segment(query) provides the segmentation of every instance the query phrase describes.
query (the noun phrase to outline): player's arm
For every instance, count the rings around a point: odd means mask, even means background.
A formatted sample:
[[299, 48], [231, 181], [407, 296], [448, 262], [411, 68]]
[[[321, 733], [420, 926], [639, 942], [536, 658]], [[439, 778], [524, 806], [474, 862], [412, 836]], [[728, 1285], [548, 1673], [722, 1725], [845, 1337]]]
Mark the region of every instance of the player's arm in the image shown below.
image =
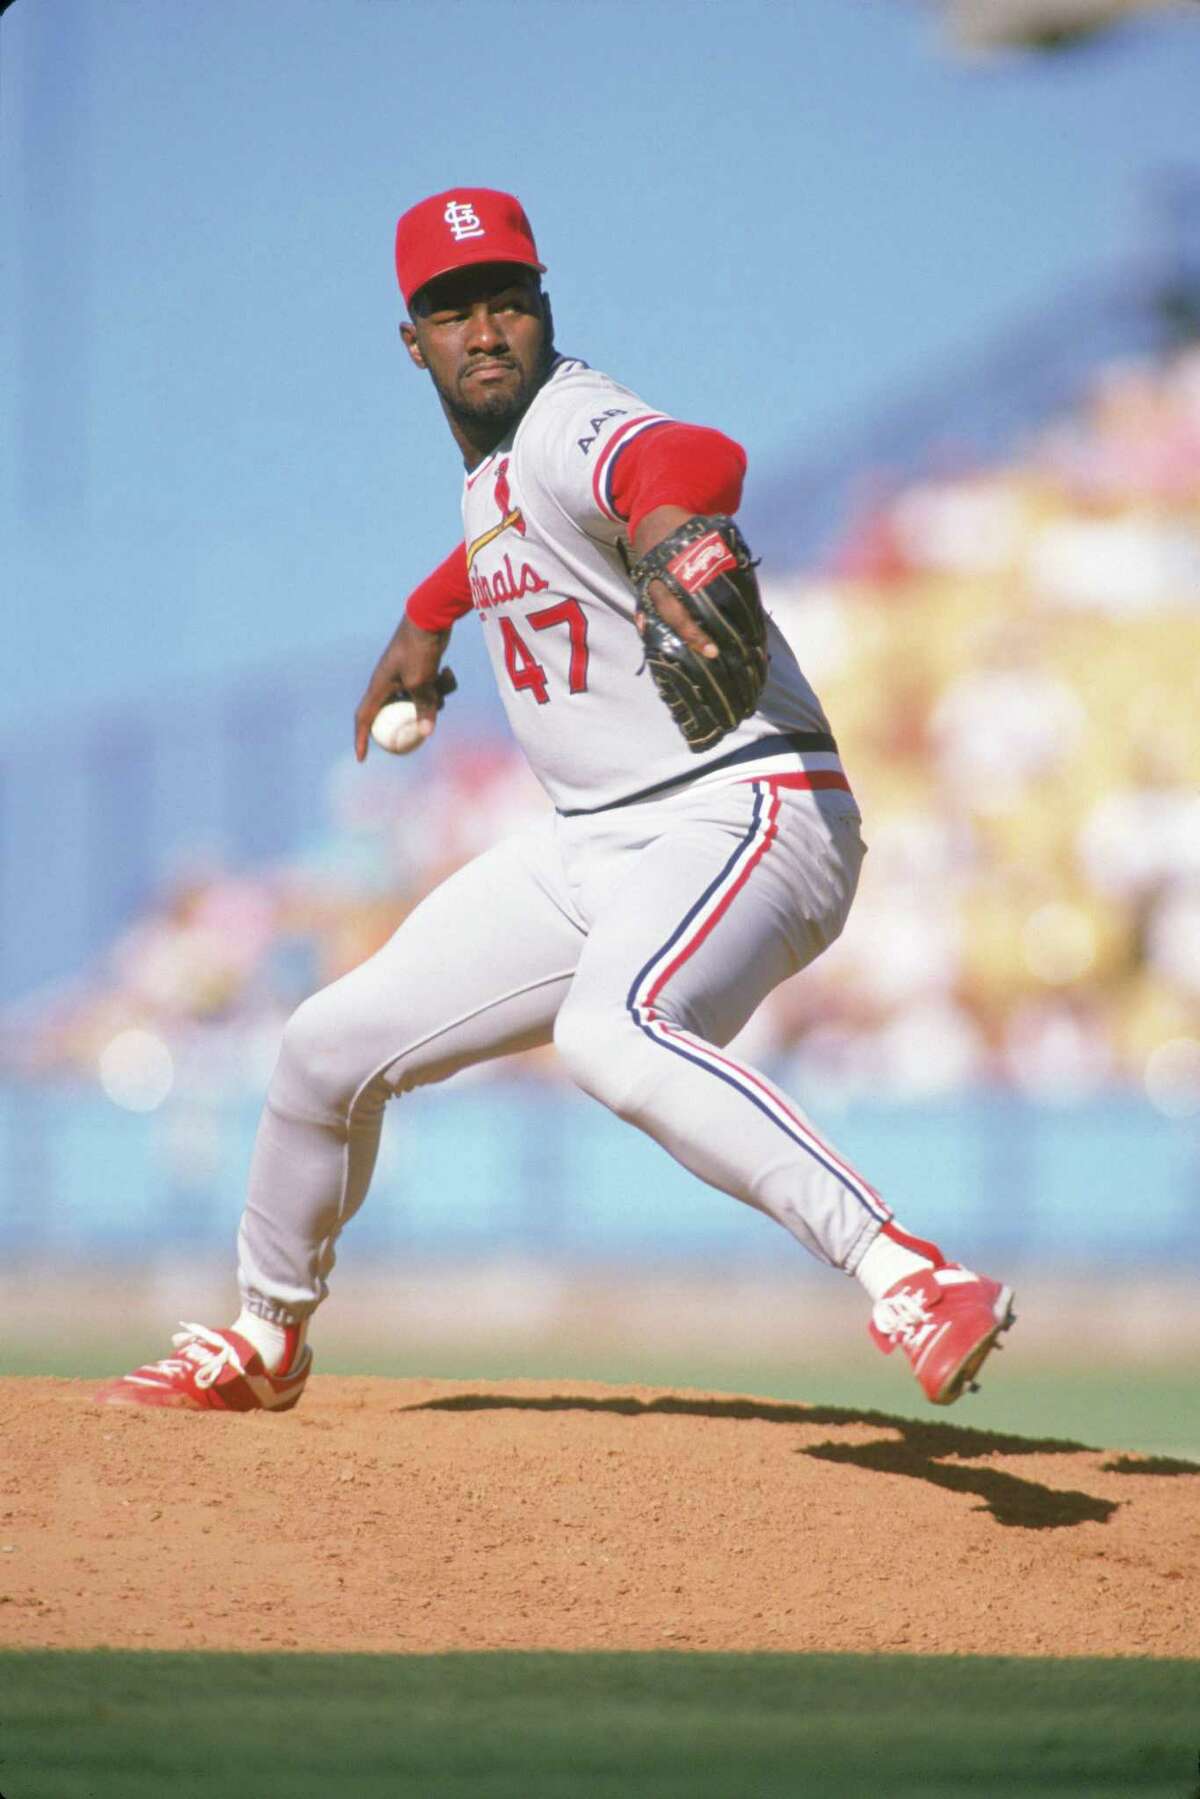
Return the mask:
[[[740, 504], [747, 463], [743, 448], [716, 430], [668, 421], [642, 433], [617, 453], [609, 484], [609, 498], [613, 511], [627, 522], [634, 555], [639, 559], [694, 515], [734, 514]], [[662, 618], [696, 653], [716, 659], [719, 650], [662, 583], [656, 583], [650, 592]], [[645, 624], [641, 611], [637, 615], [639, 630]]]
[[454, 621], [470, 609], [472, 602], [464, 545], [460, 543], [434, 572], [409, 596], [403, 617], [377, 663], [355, 714], [355, 754], [360, 763], [366, 758], [372, 723], [381, 708], [403, 690], [416, 706], [423, 736], [431, 736], [442, 699], [435, 682]]

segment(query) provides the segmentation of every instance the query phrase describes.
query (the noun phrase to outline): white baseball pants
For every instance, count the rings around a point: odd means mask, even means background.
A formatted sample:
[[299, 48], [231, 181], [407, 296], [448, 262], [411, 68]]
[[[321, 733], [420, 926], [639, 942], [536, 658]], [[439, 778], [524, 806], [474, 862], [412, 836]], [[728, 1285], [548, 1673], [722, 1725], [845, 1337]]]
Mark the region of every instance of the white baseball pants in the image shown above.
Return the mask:
[[724, 1049], [774, 986], [812, 961], [842, 931], [864, 855], [854, 803], [844, 791], [799, 791], [785, 776], [728, 781], [585, 816], [552, 818], [480, 856], [429, 894], [374, 957], [303, 1004], [288, 1023], [258, 1134], [239, 1240], [239, 1281], [247, 1309], [278, 1323], [299, 1323], [324, 1299], [339, 1233], [367, 1196], [387, 1100], [478, 1062], [552, 1041], [577, 1085], [648, 1134], [701, 1179], [770, 1215], [821, 1260], [851, 1273], [891, 1212], [871, 1187], [778, 1087]]

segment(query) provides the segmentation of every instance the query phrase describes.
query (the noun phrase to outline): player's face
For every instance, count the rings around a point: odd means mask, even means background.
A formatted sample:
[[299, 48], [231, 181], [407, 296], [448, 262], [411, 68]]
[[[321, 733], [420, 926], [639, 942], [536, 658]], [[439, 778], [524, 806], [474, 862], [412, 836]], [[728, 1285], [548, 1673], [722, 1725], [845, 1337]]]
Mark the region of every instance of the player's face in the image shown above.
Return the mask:
[[426, 287], [413, 306], [413, 321], [400, 329], [415, 364], [429, 372], [449, 417], [476, 443], [488, 437], [496, 443], [521, 416], [545, 379], [551, 348], [548, 303], [531, 273], [513, 265], [482, 265], [440, 278]]

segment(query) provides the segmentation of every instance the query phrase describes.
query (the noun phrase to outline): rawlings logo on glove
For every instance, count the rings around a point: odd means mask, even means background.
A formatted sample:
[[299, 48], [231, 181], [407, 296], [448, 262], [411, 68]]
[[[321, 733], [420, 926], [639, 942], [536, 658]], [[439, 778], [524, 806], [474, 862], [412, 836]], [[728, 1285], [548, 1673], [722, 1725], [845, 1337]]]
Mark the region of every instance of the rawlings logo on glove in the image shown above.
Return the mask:
[[[708, 749], [755, 711], [767, 677], [766, 623], [750, 551], [735, 523], [728, 517], [697, 515], [675, 529], [628, 570], [645, 620], [642, 633], [647, 665], [658, 691], [693, 753]], [[656, 583], [662, 583], [719, 651], [715, 659], [697, 654], [663, 619], [650, 591]]]
[[718, 530], [709, 532], [693, 546], [676, 556], [668, 565], [668, 572], [676, 578], [691, 596], [713, 576], [727, 569], [737, 567], [737, 560]]

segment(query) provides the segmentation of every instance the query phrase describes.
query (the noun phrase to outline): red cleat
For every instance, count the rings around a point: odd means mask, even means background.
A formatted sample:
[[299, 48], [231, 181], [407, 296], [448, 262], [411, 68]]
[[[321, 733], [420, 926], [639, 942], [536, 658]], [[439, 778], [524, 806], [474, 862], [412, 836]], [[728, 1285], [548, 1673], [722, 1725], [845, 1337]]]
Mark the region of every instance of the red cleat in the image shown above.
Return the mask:
[[235, 1412], [288, 1410], [299, 1401], [312, 1367], [312, 1351], [305, 1347], [296, 1365], [286, 1374], [269, 1374], [256, 1348], [244, 1337], [231, 1329], [213, 1329], [185, 1323], [172, 1339], [176, 1353], [158, 1362], [147, 1364], [105, 1386], [95, 1396], [97, 1403]]
[[973, 1385], [974, 1378], [1001, 1335], [1015, 1320], [1012, 1289], [953, 1263], [901, 1279], [875, 1303], [869, 1328], [871, 1336], [886, 1355], [902, 1347], [926, 1396], [933, 1404], [950, 1405]]

